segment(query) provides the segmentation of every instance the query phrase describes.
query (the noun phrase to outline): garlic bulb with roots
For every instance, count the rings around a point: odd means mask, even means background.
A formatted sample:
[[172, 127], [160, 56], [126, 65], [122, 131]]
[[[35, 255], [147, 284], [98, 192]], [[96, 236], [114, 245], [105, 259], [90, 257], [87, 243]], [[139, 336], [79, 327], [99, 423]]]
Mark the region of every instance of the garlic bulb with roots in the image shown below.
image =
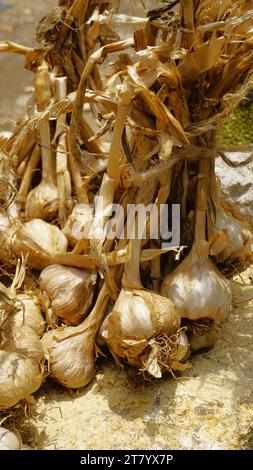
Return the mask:
[[206, 192], [205, 177], [206, 177], [205, 166], [206, 162], [200, 161], [200, 176], [198, 186], [198, 195], [195, 228], [195, 241], [190, 253], [173, 272], [166, 277], [163, 282], [161, 288], [161, 294], [172, 301], [181, 317], [196, 320], [204, 317], [219, 322], [227, 318], [231, 310], [232, 304], [232, 293], [230, 283], [220, 272], [208, 256], [209, 248], [209, 243], [205, 240], [206, 220]]
[[93, 299], [95, 283], [96, 283], [96, 272], [85, 269], [80, 269], [59, 265], [50, 265], [41, 272], [39, 280], [41, 289], [45, 291], [51, 302], [52, 312], [65, 323], [75, 325], [79, 324], [87, 314], [90, 308]]
[[75, 389], [84, 387], [93, 379], [95, 372], [95, 338], [101, 323], [108, 298], [108, 294], [105, 285], [103, 285], [93, 309], [89, 316], [84, 321], [81, 325], [75, 327], [67, 326], [49, 331], [43, 336], [42, 340], [45, 356], [48, 361], [48, 367], [50, 375], [61, 384], [69, 388]]
[[0, 297], [1, 295], [0, 308], [1, 312], [0, 317], [0, 328], [5, 327], [9, 329], [16, 328], [20, 328], [25, 325], [31, 327], [38, 337], [43, 334], [45, 327], [45, 321], [41, 312], [39, 299], [31, 293], [27, 293], [17, 294], [17, 289], [21, 288], [25, 278], [25, 261], [23, 257], [22, 260], [18, 259], [14, 278], [10, 287], [7, 287], [0, 282]]
[[10, 250], [12, 254], [20, 255], [22, 253], [27, 256], [27, 261], [30, 266], [36, 269], [41, 270], [49, 264], [52, 264], [54, 256], [59, 253], [67, 253], [68, 242], [65, 236], [58, 227], [48, 223], [40, 219], [34, 219], [23, 224], [18, 221], [11, 225], [7, 231], [3, 234], [2, 239], [6, 248]]
[[[118, 298], [116, 301], [112, 311], [106, 319], [106, 326], [101, 328], [110, 350], [118, 363], [121, 359], [130, 365], [155, 377], [161, 377], [163, 371], [175, 369], [179, 369], [176, 362], [172, 359], [180, 347], [180, 317], [171, 301], [157, 293], [144, 289], [140, 281], [139, 268], [139, 259], [142, 241], [137, 239], [129, 241], [129, 247], [131, 250], [131, 258], [126, 262], [123, 280], [123, 286]], [[171, 339], [174, 334], [174, 343]], [[186, 367], [182, 363], [182, 368]]]
[[31, 190], [26, 199], [25, 214], [28, 219], [39, 218], [47, 220], [51, 220], [57, 216], [58, 210], [58, 192], [56, 184], [56, 172], [53, 149], [51, 149], [50, 126], [48, 117], [45, 117], [39, 124], [40, 138], [41, 142], [42, 164], [42, 179], [38, 186]]
[[15, 433], [1, 426], [0, 429], [0, 451], [3, 450], [20, 450], [21, 448], [22, 442], [20, 436], [19, 436]]
[[26, 399], [41, 386], [43, 378], [43, 371], [38, 362], [20, 353], [11, 352], [0, 350], [0, 367], [1, 371], [0, 378], [0, 410], [9, 408], [17, 404], [21, 400]]

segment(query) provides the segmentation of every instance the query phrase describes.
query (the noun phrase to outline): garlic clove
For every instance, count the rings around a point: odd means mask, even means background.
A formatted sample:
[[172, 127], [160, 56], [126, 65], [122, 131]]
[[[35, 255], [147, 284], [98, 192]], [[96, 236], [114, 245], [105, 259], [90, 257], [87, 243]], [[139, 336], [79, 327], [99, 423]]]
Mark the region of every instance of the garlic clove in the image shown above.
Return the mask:
[[0, 451], [3, 450], [20, 450], [21, 448], [22, 443], [21, 438], [16, 435], [15, 433], [3, 427], [0, 427]]
[[174, 304], [180, 316], [192, 320], [204, 317], [214, 320], [218, 322], [227, 318], [232, 308], [232, 293], [230, 283], [219, 271], [206, 254], [204, 245], [200, 250], [195, 243], [190, 253], [174, 271], [164, 279], [161, 288], [161, 294], [171, 300]]
[[45, 291], [51, 301], [52, 312], [63, 321], [68, 324], [76, 325], [81, 323], [81, 322], [88, 313], [93, 299], [94, 291], [94, 287], [96, 280], [96, 272], [85, 269], [85, 270], [59, 265], [50, 265], [41, 272], [39, 280], [41, 289]]
[[20, 353], [10, 352], [0, 350], [0, 362], [1, 366], [0, 383], [0, 410], [14, 406], [21, 400], [26, 399], [41, 386], [43, 378], [43, 372], [39, 364], [35, 361]]
[[75, 389], [84, 387], [93, 379], [95, 372], [94, 330], [92, 327], [87, 327], [84, 331], [78, 327], [65, 327], [65, 328], [49, 331], [43, 336], [42, 341], [44, 352], [48, 362], [49, 373], [53, 378], [66, 387]]

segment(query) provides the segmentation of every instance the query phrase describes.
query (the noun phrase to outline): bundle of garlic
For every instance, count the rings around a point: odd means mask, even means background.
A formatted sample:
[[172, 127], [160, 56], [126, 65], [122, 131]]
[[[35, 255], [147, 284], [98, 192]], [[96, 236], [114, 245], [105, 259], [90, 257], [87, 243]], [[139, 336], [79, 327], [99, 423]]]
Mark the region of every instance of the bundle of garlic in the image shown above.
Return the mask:
[[[35, 277], [39, 296], [44, 302], [48, 330], [40, 341], [45, 325], [36, 296], [1, 286], [1, 353], [6, 360], [18, 359], [17, 375], [23, 366], [29, 369], [19, 387], [13, 381], [14, 397], [26, 397], [41, 384], [43, 355], [47, 357], [49, 374], [66, 387], [78, 388], [90, 383], [95, 373], [95, 335], [102, 348], [106, 344], [117, 362], [134, 368], [135, 373], [159, 377], [166, 371], [185, 370], [190, 352], [211, 347], [216, 340], [220, 323], [227, 318], [231, 309], [231, 288], [228, 280], [237, 268], [241, 272], [252, 259], [252, 229], [224, 205], [217, 188], [214, 159], [223, 152], [216, 148], [212, 132], [233, 111], [252, 84], [252, 34], [250, 2], [210, 0], [164, 2], [148, 12], [144, 19], [120, 13], [120, 3], [112, 0], [85, 2], [78, 0], [61, 0], [58, 6], [40, 22], [37, 29], [38, 50], [8, 42], [0, 43], [0, 51], [20, 53], [25, 56], [27, 68], [34, 72], [34, 93], [28, 111], [11, 136], [0, 140], [0, 216], [1, 258], [4, 275], [9, 261], [24, 256]], [[127, 226], [128, 204], [145, 205], [181, 204], [181, 237], [178, 241], [179, 255], [183, 244], [191, 250], [188, 255], [175, 269], [176, 261], [172, 253], [166, 254], [161, 245], [164, 239], [161, 232], [152, 241], [146, 230], [144, 240], [130, 240], [128, 246], [114, 230], [117, 220], [113, 204], [121, 204], [121, 229]], [[119, 24], [136, 30], [126, 38], [121, 38]], [[110, 296], [112, 305], [103, 322], [104, 311]], [[161, 212], [155, 224], [161, 228]], [[144, 193], [148, 201], [139, 200]]]

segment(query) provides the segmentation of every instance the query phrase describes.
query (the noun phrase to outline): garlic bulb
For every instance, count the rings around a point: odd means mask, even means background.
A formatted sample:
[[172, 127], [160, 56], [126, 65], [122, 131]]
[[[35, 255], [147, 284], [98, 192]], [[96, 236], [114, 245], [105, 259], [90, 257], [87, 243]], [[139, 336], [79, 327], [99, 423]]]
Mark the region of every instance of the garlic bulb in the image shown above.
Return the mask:
[[195, 320], [203, 317], [207, 317], [218, 322], [227, 318], [231, 310], [232, 304], [232, 293], [230, 283], [219, 271], [207, 255], [208, 244], [204, 241], [201, 246], [194, 244], [190, 253], [175, 270], [164, 279], [161, 288], [161, 294], [172, 301], [181, 317], [187, 318], [191, 320]]
[[94, 285], [96, 281], [96, 273], [93, 271], [85, 270], [59, 265], [51, 265], [44, 269], [40, 275], [40, 286], [47, 294], [51, 302], [51, 307], [54, 314], [66, 323], [74, 325], [78, 325], [88, 312], [92, 302], [94, 291]]
[[58, 208], [58, 192], [56, 184], [56, 171], [55, 156], [51, 146], [50, 129], [48, 117], [45, 117], [39, 124], [40, 138], [41, 142], [42, 164], [42, 179], [38, 186], [31, 190], [26, 199], [25, 214], [28, 219], [38, 218], [47, 219], [52, 219], [57, 216]]
[[239, 251], [243, 249], [244, 245], [252, 238], [252, 234], [246, 224], [236, 219], [230, 214], [223, 209], [221, 205], [218, 205], [218, 208], [216, 208], [216, 217], [214, 227], [214, 232], [217, 232], [221, 230], [226, 230], [229, 239], [229, 243], [219, 255], [219, 258], [225, 259], [229, 257], [234, 254], [238, 254], [239, 256]]
[[185, 320], [184, 319], [184, 323], [186, 327], [186, 331], [190, 346], [191, 351], [195, 352], [202, 349], [207, 349], [213, 346], [216, 341], [218, 337], [218, 329], [217, 324], [213, 321], [207, 318], [203, 318], [195, 321]]
[[0, 409], [5, 409], [13, 406], [21, 400], [26, 399], [41, 386], [43, 378], [43, 373], [41, 367], [37, 362], [20, 353], [10, 352], [0, 350], [0, 362], [1, 366], [0, 383]]
[[74, 247], [78, 241], [82, 239], [90, 239], [90, 231], [92, 226], [93, 218], [93, 209], [90, 205], [86, 204], [76, 204], [63, 229], [62, 230], [69, 242]]
[[195, 240], [190, 253], [175, 270], [164, 279], [161, 288], [161, 293], [172, 301], [181, 317], [196, 320], [200, 318], [206, 318], [219, 322], [227, 318], [232, 308], [232, 293], [230, 283], [220, 272], [208, 256], [209, 249], [209, 245], [205, 238], [206, 234], [207, 204], [207, 192], [208, 182], [207, 182], [209, 163], [206, 158], [199, 161], [199, 175], [197, 193], [197, 202], [195, 224]]
[[66, 252], [68, 244], [67, 240], [65, 236], [59, 228], [40, 219], [34, 219], [24, 224], [24, 233], [30, 238], [32, 242], [36, 244], [48, 253], [53, 254], [57, 252]]
[[70, 326], [49, 331], [43, 336], [42, 340], [45, 356], [48, 361], [49, 374], [56, 380], [67, 387], [72, 388], [81, 388], [87, 385], [92, 379], [95, 373], [95, 352], [94, 341], [102, 320], [108, 299], [108, 293], [104, 284], [98, 296], [95, 306], [90, 314], [81, 325], [74, 327]]
[[26, 356], [39, 362], [43, 359], [44, 355], [43, 349], [38, 335], [35, 330], [31, 327], [27, 325], [20, 326], [13, 326], [11, 329], [7, 327], [4, 331], [6, 338], [4, 344], [1, 344], [1, 348], [6, 351], [22, 353], [20, 354], [26, 355]]
[[13, 432], [3, 427], [0, 427], [0, 451], [3, 450], [20, 450], [22, 443], [20, 437], [16, 437], [18, 436]]
[[95, 373], [94, 352], [94, 330], [92, 326], [86, 330], [80, 329], [78, 330], [79, 327], [68, 327], [60, 329], [48, 331], [43, 337], [42, 340], [45, 356], [47, 358], [50, 375], [59, 382], [65, 386], [71, 388], [81, 388], [87, 385], [92, 379]]
[[45, 327], [45, 322], [39, 306], [39, 301], [37, 297], [33, 295], [27, 294], [18, 294], [15, 299], [16, 301], [15, 305], [16, 309], [15, 314], [11, 318], [11, 326], [19, 328], [26, 325], [32, 328], [36, 333], [39, 337], [43, 334]]
[[212, 347], [215, 343], [218, 337], [218, 333], [216, 330], [212, 329], [208, 331], [207, 332], [200, 335], [196, 333], [194, 334], [190, 334], [189, 337], [190, 347], [192, 352], [195, 352], [202, 349], [207, 349]]
[[[121, 358], [129, 364], [156, 377], [161, 377], [162, 371], [166, 369], [171, 370], [171, 356], [172, 348], [167, 347], [170, 340], [170, 336], [178, 331], [181, 320], [171, 301], [152, 291], [145, 290], [141, 284], [139, 270], [141, 245], [143, 241], [136, 238], [129, 241], [129, 248], [131, 255], [125, 266], [123, 280], [123, 287], [116, 301], [112, 311], [106, 319], [106, 327], [102, 326], [101, 329], [111, 352], [117, 361]], [[167, 342], [162, 351], [159, 345], [159, 338], [162, 334]], [[163, 351], [167, 353], [166, 358], [162, 364], [164, 358]]]
[[66, 238], [59, 228], [40, 219], [34, 219], [24, 224], [18, 222], [12, 225], [9, 230], [6, 231], [4, 238], [5, 245], [10, 248], [11, 252], [20, 255], [20, 252], [27, 256], [27, 261], [29, 265], [36, 269], [41, 270], [53, 261], [54, 256], [58, 253], [66, 253], [68, 243]]
[[107, 320], [107, 326], [108, 344], [117, 355], [126, 358], [131, 364], [139, 354], [141, 354], [148, 345], [148, 341], [153, 337], [158, 336], [163, 333], [170, 333], [176, 331], [180, 325], [180, 319], [178, 315], [175, 315], [173, 304], [169, 301], [156, 293], [151, 292], [144, 290], [132, 290], [122, 289], [113, 309]]

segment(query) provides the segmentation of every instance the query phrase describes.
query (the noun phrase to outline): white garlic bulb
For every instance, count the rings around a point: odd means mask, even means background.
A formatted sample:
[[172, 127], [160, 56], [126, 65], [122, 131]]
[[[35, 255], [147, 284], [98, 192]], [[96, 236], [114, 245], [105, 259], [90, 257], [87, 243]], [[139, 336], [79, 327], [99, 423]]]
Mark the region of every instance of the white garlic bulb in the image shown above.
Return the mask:
[[16, 435], [15, 433], [3, 427], [0, 427], [0, 451], [3, 450], [20, 450], [21, 448], [22, 443], [21, 438]]
[[95, 373], [94, 331], [94, 326], [89, 326], [83, 329], [83, 325], [76, 327], [67, 327], [60, 329], [50, 330], [43, 336], [42, 340], [45, 356], [48, 361], [49, 372], [52, 377], [63, 385], [69, 388], [81, 388], [87, 385], [92, 379]]
[[63, 321], [68, 324], [76, 325], [81, 323], [81, 322], [88, 312], [92, 302], [94, 291], [94, 285], [96, 281], [96, 272], [59, 265], [50, 265], [41, 272], [39, 280], [41, 289], [45, 291], [51, 301], [51, 306], [53, 313]]
[[[172, 302], [156, 293], [142, 289], [128, 289], [123, 287], [112, 311], [108, 316], [106, 320], [107, 324], [106, 329], [103, 334], [114, 357], [122, 358], [132, 365], [140, 369], [149, 363], [148, 372], [152, 374], [152, 361], [149, 355], [150, 345], [152, 350], [152, 345], [157, 337], [163, 334], [169, 336], [177, 331], [180, 326], [180, 317], [174, 308]], [[161, 371], [159, 366], [155, 376], [161, 376]], [[143, 360], [142, 356], [146, 356], [148, 351], [148, 357]]]
[[221, 256], [224, 260], [237, 252], [239, 256], [239, 251], [243, 249], [244, 245], [252, 238], [252, 234], [246, 224], [236, 219], [230, 214], [223, 209], [221, 205], [218, 205], [214, 227], [214, 232], [217, 232], [221, 230], [226, 230], [229, 239], [229, 243], [220, 254], [220, 258]]
[[36, 218], [24, 224], [24, 233], [29, 237], [32, 242], [36, 244], [40, 247], [46, 252], [51, 254], [55, 254], [57, 252], [66, 252], [68, 244], [66, 237], [58, 227], [48, 223], [40, 219], [36, 219]]
[[92, 379], [95, 373], [95, 348], [94, 344], [96, 335], [102, 321], [109, 297], [106, 285], [104, 284], [101, 289], [97, 298], [96, 303], [91, 312], [81, 325], [74, 327], [67, 327], [55, 329], [48, 332], [43, 336], [42, 341], [45, 355], [48, 361], [48, 367], [51, 376], [59, 382], [69, 388], [81, 388], [88, 384]]
[[29, 265], [36, 269], [41, 270], [53, 261], [54, 256], [59, 253], [66, 253], [67, 249], [68, 243], [66, 238], [59, 228], [40, 219], [34, 219], [24, 224], [17, 222], [10, 227], [6, 232], [4, 236], [4, 240], [5, 246], [10, 248], [11, 252], [19, 256], [21, 252], [28, 256], [27, 261]]
[[63, 229], [62, 230], [71, 245], [75, 246], [78, 241], [82, 239], [89, 239], [91, 236], [90, 232], [92, 225], [94, 213], [93, 208], [88, 204], [76, 204]]
[[57, 215], [58, 207], [58, 193], [56, 185], [42, 181], [38, 186], [37, 186], [27, 195], [26, 202], [26, 209], [25, 213], [27, 218], [31, 219], [36, 218], [41, 218], [47, 220], [53, 219]]
[[56, 184], [56, 170], [55, 153], [51, 147], [50, 126], [48, 116], [40, 121], [38, 125], [40, 134], [42, 159], [42, 179], [38, 186], [31, 190], [26, 199], [25, 214], [28, 219], [38, 218], [47, 219], [51, 219], [57, 216], [58, 208], [58, 192]]
[[39, 362], [43, 359], [44, 355], [43, 349], [38, 335], [35, 330], [31, 327], [27, 325], [20, 326], [14, 326], [11, 328], [6, 328], [4, 332], [6, 336], [5, 342], [1, 346], [2, 350], [13, 352], [17, 352], [26, 355], [26, 356]]
[[194, 244], [190, 253], [175, 270], [164, 279], [161, 288], [161, 294], [172, 301], [181, 317], [187, 318], [191, 320], [195, 320], [204, 317], [214, 320], [218, 322], [227, 318], [232, 308], [232, 293], [230, 283], [219, 271], [207, 255], [208, 245], [204, 240], [203, 243]]
[[31, 294], [18, 294], [15, 299], [15, 306], [16, 310], [14, 315], [11, 316], [10, 325], [14, 327], [21, 327], [24, 325], [31, 327], [40, 337], [43, 333], [45, 328], [45, 321], [41, 312], [40, 307], [39, 301], [37, 297]]
[[204, 333], [200, 334], [194, 333], [189, 335], [189, 339], [191, 351], [194, 352], [198, 351], [198, 350], [211, 348], [215, 343], [217, 340], [218, 336], [218, 332], [214, 329], [210, 329], [210, 330]]
[[43, 378], [43, 372], [38, 362], [20, 353], [10, 352], [0, 350], [0, 362], [1, 366], [0, 383], [0, 410], [14, 406], [21, 400], [26, 399], [41, 386]]

